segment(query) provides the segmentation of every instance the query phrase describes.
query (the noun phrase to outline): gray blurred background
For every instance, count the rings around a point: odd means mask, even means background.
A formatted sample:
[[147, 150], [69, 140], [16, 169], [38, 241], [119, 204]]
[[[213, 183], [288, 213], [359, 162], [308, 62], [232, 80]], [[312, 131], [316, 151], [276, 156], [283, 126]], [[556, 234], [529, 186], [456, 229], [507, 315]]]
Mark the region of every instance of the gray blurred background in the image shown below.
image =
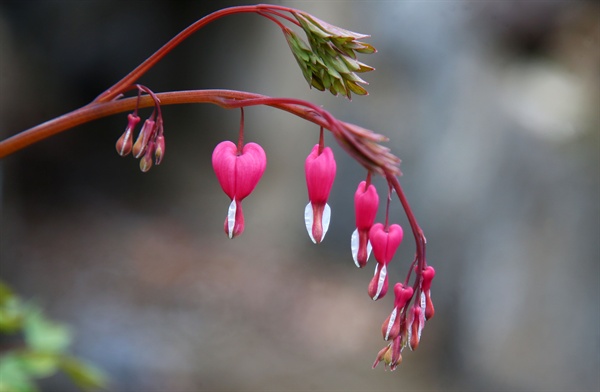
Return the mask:
[[[126, 126], [126, 114], [95, 121], [16, 153], [0, 162], [1, 196], [0, 276], [23, 296], [43, 304], [50, 317], [69, 323], [77, 333], [72, 352], [101, 366], [114, 379], [110, 391], [380, 391], [403, 390], [538, 391], [597, 391], [600, 386], [599, 262], [600, 6], [589, 1], [284, 1], [276, 3], [299, 8], [333, 24], [370, 35], [377, 54], [360, 58], [378, 70], [366, 75], [370, 96], [348, 100], [308, 89], [278, 27], [257, 15], [234, 15], [210, 25], [180, 46], [140, 81], [156, 92], [181, 89], [224, 88], [308, 99], [343, 119], [390, 136], [389, 146], [403, 161], [401, 182], [428, 239], [428, 260], [438, 271], [431, 290], [437, 314], [425, 327], [419, 351], [404, 351], [404, 363], [393, 373], [370, 367], [383, 342], [379, 327], [392, 308], [392, 295], [374, 303], [365, 294], [374, 263], [359, 271], [351, 261], [349, 241], [353, 226], [353, 193], [366, 172], [326, 136], [337, 157], [338, 173], [331, 196], [332, 224], [323, 244], [313, 245], [304, 229], [303, 210], [307, 200], [302, 162], [319, 137], [316, 126], [271, 108], [246, 109], [246, 140], [261, 143], [270, 161], [260, 185], [244, 202], [246, 233], [232, 241], [222, 233], [228, 202], [211, 170], [210, 155], [218, 141], [236, 138], [240, 113], [208, 105], [165, 106], [166, 157], [162, 165], [143, 175], [133, 157], [119, 158], [113, 145]], [[180, 30], [211, 11], [240, 2], [102, 1], [3, 1], [0, 5], [0, 131], [5, 137], [86, 104], [136, 66]], [[394, 201], [391, 219], [404, 225], [407, 235], [391, 267], [391, 283], [404, 278], [415, 248], [399, 203]], [[61, 375], [42, 381], [44, 391], [71, 391], [74, 387]], [[383, 199], [385, 185], [379, 177], [375, 182]]]

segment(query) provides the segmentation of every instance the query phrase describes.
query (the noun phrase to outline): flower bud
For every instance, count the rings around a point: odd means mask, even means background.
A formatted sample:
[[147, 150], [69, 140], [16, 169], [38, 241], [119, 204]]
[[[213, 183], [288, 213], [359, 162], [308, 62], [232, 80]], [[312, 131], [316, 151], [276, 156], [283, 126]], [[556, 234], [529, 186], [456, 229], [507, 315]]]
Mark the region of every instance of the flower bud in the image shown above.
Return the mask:
[[145, 153], [148, 142], [151, 136], [154, 131], [155, 125], [155, 121], [151, 120], [152, 119], [147, 119], [144, 123], [132, 150], [135, 158], [139, 158]]
[[118, 140], [116, 144], [116, 149], [120, 156], [125, 156], [131, 152], [133, 143], [133, 132], [140, 119], [137, 115], [133, 114], [128, 114], [128, 124], [125, 131]]
[[410, 327], [408, 335], [408, 340], [409, 346], [412, 351], [416, 350], [420, 341], [421, 334], [425, 322], [425, 318], [420, 306], [413, 306], [410, 313], [409, 322]]
[[155, 164], [158, 165], [162, 162], [163, 158], [164, 158], [165, 144], [164, 136], [162, 135], [158, 135], [156, 139], [156, 144], [154, 156], [155, 156]]
[[140, 171], [145, 172], [149, 171], [152, 166], [153, 163], [152, 156], [154, 152], [154, 143], [150, 142], [146, 149], [146, 152], [140, 160], [139, 164], [140, 166]]

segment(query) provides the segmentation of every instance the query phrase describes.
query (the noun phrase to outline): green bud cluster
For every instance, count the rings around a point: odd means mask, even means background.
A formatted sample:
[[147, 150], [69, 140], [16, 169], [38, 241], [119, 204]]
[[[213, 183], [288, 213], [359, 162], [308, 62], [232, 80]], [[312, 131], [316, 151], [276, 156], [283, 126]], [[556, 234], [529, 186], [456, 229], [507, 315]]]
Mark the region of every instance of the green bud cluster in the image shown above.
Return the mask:
[[369, 84], [355, 74], [374, 70], [374, 68], [356, 60], [356, 53], [363, 53], [367, 54], [377, 52], [373, 45], [358, 41], [369, 36], [350, 31], [331, 25], [308, 14], [294, 11], [294, 16], [300, 24], [308, 39], [308, 44], [291, 30], [285, 28], [284, 32], [289, 46], [309, 85], [314, 87], [321, 91], [328, 90], [334, 95], [343, 94], [350, 100], [352, 92], [359, 95], [368, 95], [367, 91], [359, 84]]

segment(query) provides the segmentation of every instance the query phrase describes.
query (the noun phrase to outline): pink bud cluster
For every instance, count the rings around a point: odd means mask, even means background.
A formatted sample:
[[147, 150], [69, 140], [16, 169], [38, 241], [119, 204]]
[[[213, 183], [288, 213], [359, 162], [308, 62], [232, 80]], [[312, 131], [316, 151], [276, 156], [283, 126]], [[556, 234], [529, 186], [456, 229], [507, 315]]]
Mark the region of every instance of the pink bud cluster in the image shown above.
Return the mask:
[[119, 155], [126, 156], [131, 153], [136, 159], [140, 158], [140, 170], [145, 173], [152, 167], [153, 163], [159, 165], [163, 160], [165, 149], [165, 143], [162, 114], [160, 110], [160, 103], [154, 94], [144, 86], [136, 85], [140, 92], [147, 92], [151, 95], [155, 102], [155, 109], [149, 118], [145, 120], [136, 139], [135, 144], [133, 141], [133, 135], [137, 126], [141, 119], [137, 114], [137, 109], [132, 113], [128, 115], [128, 124], [124, 132], [118, 140], [116, 144], [116, 149]]
[[[382, 333], [384, 340], [391, 342], [380, 351], [374, 363], [373, 368], [383, 361], [385, 366], [389, 366], [391, 370], [395, 370], [402, 360], [401, 352], [407, 346], [412, 350], [416, 350], [420, 342], [421, 334], [425, 324], [434, 314], [434, 310], [430, 294], [430, 286], [436, 270], [431, 266], [427, 266], [418, 274], [417, 281], [413, 287], [398, 283], [394, 286], [395, 299], [394, 307], [391, 313], [382, 325]], [[414, 298], [413, 303], [410, 307], [410, 302]]]

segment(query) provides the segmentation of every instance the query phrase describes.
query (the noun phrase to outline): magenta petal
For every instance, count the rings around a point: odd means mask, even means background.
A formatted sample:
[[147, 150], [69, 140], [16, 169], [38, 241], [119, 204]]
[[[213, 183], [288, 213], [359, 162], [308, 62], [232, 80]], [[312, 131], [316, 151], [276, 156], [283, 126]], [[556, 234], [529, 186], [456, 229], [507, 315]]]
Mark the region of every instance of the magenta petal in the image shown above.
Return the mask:
[[402, 240], [403, 236], [403, 231], [400, 225], [394, 224], [389, 226], [387, 232], [382, 223], [375, 223], [372, 227], [369, 233], [370, 241], [373, 248], [374, 256], [378, 262], [386, 263], [386, 264], [390, 262]]
[[369, 230], [373, 224], [376, 217], [379, 204], [379, 198], [376, 189], [372, 184], [366, 187], [366, 182], [362, 181], [359, 185], [355, 193], [354, 201], [356, 218], [356, 227], [360, 230]]
[[232, 141], [223, 141], [216, 146], [213, 152], [212, 159], [213, 168], [220, 184], [224, 192], [233, 200], [234, 198], [240, 202], [253, 191], [262, 176], [266, 167], [266, 155], [262, 147], [255, 143], [248, 143], [244, 147], [240, 156], [237, 152], [237, 147]]
[[218, 180], [223, 190], [232, 201], [235, 196], [235, 189], [236, 181], [235, 170], [237, 154], [237, 147], [232, 141], [223, 141], [216, 146], [212, 155], [212, 165]]
[[334, 181], [336, 173], [336, 163], [332, 151], [329, 147], [325, 147], [319, 155], [319, 145], [317, 144], [312, 149], [305, 162], [305, 171], [309, 200], [315, 205], [326, 203]]
[[237, 157], [236, 170], [236, 199], [241, 201], [251, 193], [257, 185], [265, 170], [267, 162], [265, 153], [261, 146], [255, 143], [248, 143], [243, 147], [242, 154]]

